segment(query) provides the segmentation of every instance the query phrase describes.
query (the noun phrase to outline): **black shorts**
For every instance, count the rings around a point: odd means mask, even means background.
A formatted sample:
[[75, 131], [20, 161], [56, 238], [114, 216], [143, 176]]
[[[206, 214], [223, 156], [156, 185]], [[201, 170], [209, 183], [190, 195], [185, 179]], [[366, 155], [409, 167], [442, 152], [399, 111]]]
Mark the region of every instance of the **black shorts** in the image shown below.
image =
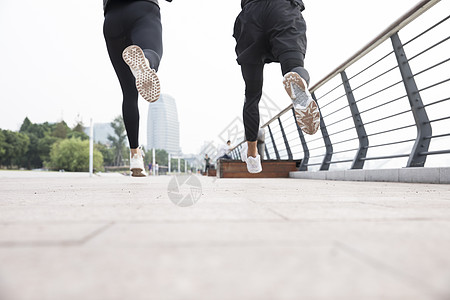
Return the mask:
[[293, 4], [291, 0], [258, 0], [250, 3], [246, 5], [238, 16], [235, 23], [233, 35], [237, 43], [236, 47], [237, 61], [240, 64], [257, 64], [275, 62], [279, 62], [280, 55], [291, 52], [306, 54], [306, 47], [307, 43], [306, 34], [306, 24], [303, 18], [301, 11], [304, 7]]

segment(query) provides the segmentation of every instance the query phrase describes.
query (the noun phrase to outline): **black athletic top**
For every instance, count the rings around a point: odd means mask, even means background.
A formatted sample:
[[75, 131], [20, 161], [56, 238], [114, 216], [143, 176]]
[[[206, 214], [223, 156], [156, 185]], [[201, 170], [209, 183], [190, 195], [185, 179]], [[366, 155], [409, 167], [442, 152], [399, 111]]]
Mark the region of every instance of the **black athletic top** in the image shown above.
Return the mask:
[[[302, 1], [303, 0], [288, 0], [291, 1], [293, 3], [294, 3], [300, 7], [303, 12], [304, 9], [304, 5]], [[259, 0], [241, 0], [241, 6], [242, 8], [246, 5], [251, 2], [257, 1]]]
[[[114, 2], [131, 2], [136, 0], [103, 0], [103, 9], [106, 10], [107, 5]], [[158, 5], [159, 5], [158, 0], [142, 0], [145, 1], [152, 2]], [[167, 0], [165, 1], [172, 2], [172, 0], [171, 0]]]

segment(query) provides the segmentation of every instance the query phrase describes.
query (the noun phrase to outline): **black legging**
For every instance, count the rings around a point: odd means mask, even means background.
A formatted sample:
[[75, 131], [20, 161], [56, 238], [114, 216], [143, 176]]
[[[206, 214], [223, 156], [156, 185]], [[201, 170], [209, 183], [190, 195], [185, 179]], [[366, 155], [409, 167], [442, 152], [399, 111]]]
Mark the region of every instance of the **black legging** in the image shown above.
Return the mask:
[[[243, 111], [243, 119], [244, 123], [246, 140], [252, 142], [256, 141], [259, 129], [260, 116], [259, 111], [259, 103], [262, 95], [263, 81], [263, 74], [264, 64], [241, 64], [241, 69], [246, 88], [245, 89], [245, 101]], [[281, 67], [283, 76], [289, 72], [296, 72], [302, 76], [309, 85], [309, 73], [303, 68], [304, 64], [304, 55], [300, 53], [288, 53], [280, 57]]]
[[135, 83], [135, 79], [128, 66], [123, 60], [122, 53], [125, 48], [131, 45], [136, 45], [142, 48], [146, 57], [150, 62], [151, 68], [158, 70], [163, 51], [162, 42], [162, 30], [160, 13], [160, 9], [155, 3], [144, 1], [117, 1], [110, 4], [106, 11], [103, 31], [110, 59], [119, 80], [123, 94], [123, 99], [122, 110], [124, 122], [129, 142], [130, 148], [138, 148], [139, 144], [139, 124], [138, 93]]

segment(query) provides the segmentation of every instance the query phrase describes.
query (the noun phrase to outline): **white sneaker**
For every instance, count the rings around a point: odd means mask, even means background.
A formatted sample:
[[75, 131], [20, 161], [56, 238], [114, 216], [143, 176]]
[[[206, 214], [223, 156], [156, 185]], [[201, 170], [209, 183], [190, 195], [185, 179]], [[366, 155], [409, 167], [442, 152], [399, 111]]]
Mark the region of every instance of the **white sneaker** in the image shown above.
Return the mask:
[[257, 157], [251, 157], [253, 156], [247, 157], [246, 161], [247, 167], [249, 173], [259, 173], [262, 171], [262, 167], [261, 162], [260, 155], [255, 156]]
[[131, 155], [131, 152], [130, 155], [130, 164], [131, 176], [134, 177], [145, 177], [147, 176], [145, 172], [144, 163], [143, 159], [144, 155], [143, 151], [139, 148], [137, 154]]
[[306, 133], [311, 135], [316, 133], [319, 128], [320, 124], [320, 115], [318, 107], [316, 103], [312, 98], [307, 88], [307, 85], [303, 78], [296, 72], [288, 72], [284, 77], [283, 83], [286, 91], [293, 101], [293, 105], [296, 116], [296, 120], [302, 131]]
[[241, 150], [240, 148], [241, 160], [244, 162], [246, 162], [248, 150], [248, 146], [247, 142], [244, 142], [244, 144], [242, 144]]
[[127, 63], [136, 79], [136, 86], [139, 93], [146, 101], [150, 102], [154, 102], [158, 100], [160, 96], [160, 82], [155, 70], [151, 69], [149, 62], [145, 56], [144, 53], [140, 47], [135, 45], [131, 45], [124, 50], [122, 54], [123, 59]]

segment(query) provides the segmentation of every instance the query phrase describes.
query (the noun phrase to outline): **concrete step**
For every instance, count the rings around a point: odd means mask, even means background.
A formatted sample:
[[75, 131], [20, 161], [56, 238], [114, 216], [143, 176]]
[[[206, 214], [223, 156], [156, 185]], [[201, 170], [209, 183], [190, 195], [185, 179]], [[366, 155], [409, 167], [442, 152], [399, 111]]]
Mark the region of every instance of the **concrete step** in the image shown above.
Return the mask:
[[301, 160], [263, 160], [262, 165], [263, 170], [261, 173], [253, 174], [248, 172], [246, 164], [240, 160], [219, 160], [217, 167], [217, 176], [220, 178], [289, 178], [289, 173], [297, 170]]

